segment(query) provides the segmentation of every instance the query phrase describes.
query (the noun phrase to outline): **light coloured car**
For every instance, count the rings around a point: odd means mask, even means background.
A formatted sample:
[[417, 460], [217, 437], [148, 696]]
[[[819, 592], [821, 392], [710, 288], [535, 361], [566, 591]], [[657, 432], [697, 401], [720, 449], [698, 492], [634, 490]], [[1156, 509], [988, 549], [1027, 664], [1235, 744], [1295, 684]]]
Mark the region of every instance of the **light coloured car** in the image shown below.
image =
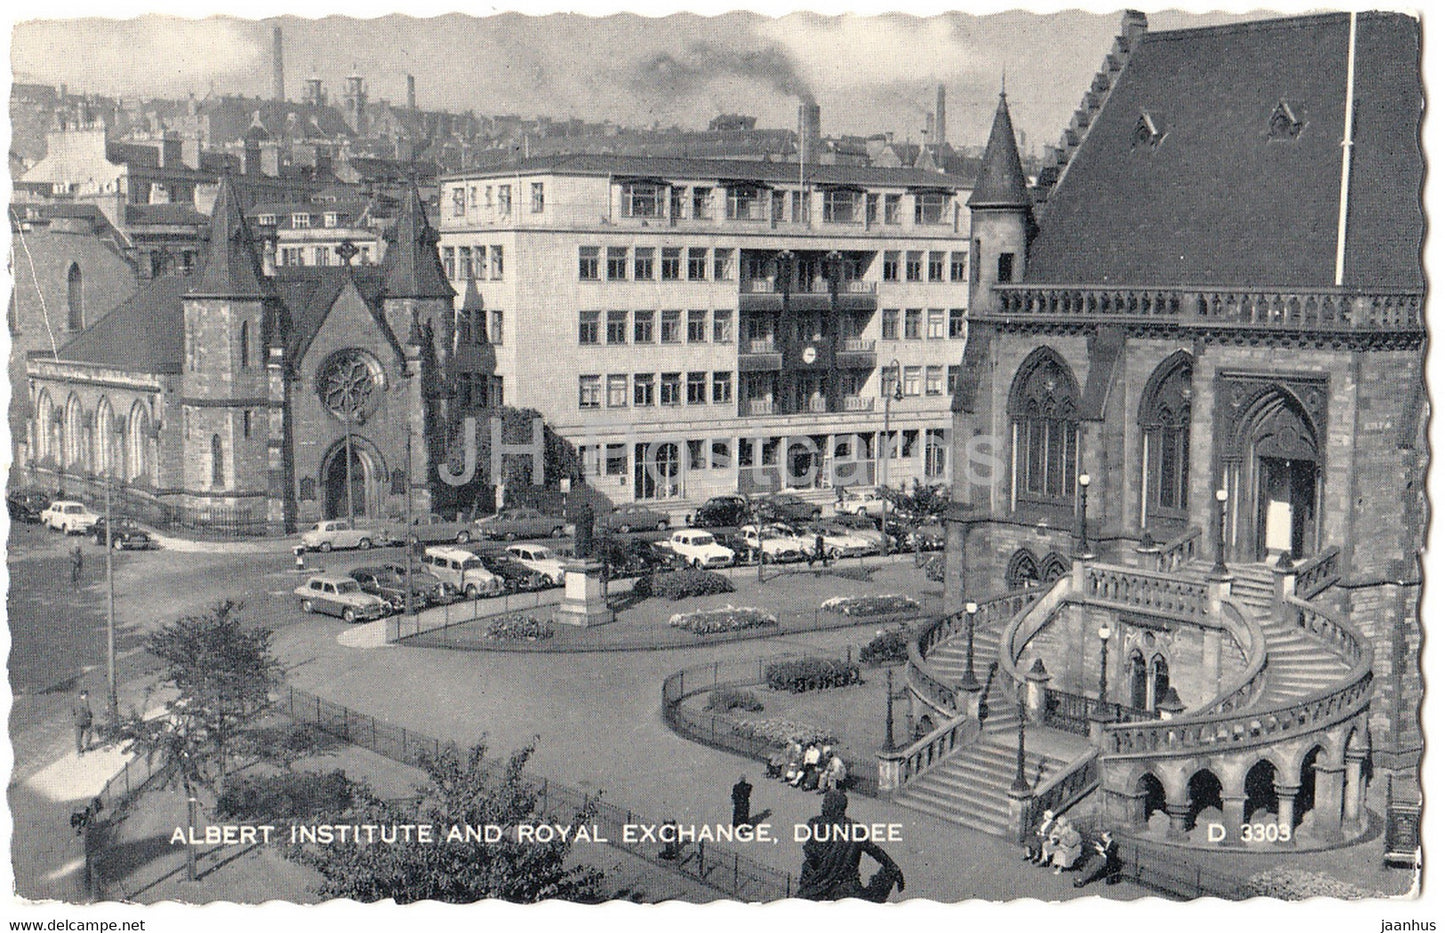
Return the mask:
[[507, 546], [504, 553], [529, 569], [545, 575], [556, 585], [563, 585], [565, 581], [565, 571], [563, 562], [546, 545], [514, 544]]
[[463, 518], [449, 519], [441, 515], [433, 514], [415, 516], [405, 535], [409, 543], [421, 542], [424, 546], [454, 541], [459, 544], [468, 544], [477, 536], [473, 523], [468, 519]]
[[801, 531], [801, 537], [813, 539], [816, 549], [816, 539], [820, 534], [823, 539], [824, 554], [829, 558], [854, 557], [879, 553], [881, 549], [879, 542], [852, 533], [843, 527], [824, 522], [808, 524]]
[[301, 544], [308, 549], [325, 552], [338, 549], [368, 549], [372, 547], [390, 544], [391, 535], [384, 529], [355, 525], [348, 519], [328, 519], [316, 523], [301, 535]]
[[470, 551], [458, 547], [436, 546], [426, 548], [421, 559], [422, 567], [433, 576], [452, 587], [469, 599], [498, 595], [505, 590], [505, 581], [486, 567], [478, 556]]
[[504, 510], [493, 515], [476, 519], [473, 525], [479, 534], [490, 539], [516, 540], [520, 538], [561, 537], [566, 534], [566, 522], [563, 517], [546, 515], [535, 508], [517, 507]]
[[390, 605], [381, 597], [365, 592], [358, 581], [346, 576], [325, 574], [313, 576], [293, 591], [300, 598], [302, 610], [309, 613], [322, 613], [338, 616], [349, 623], [379, 619], [390, 611]]
[[664, 531], [668, 529], [670, 522], [668, 515], [641, 504], [630, 504], [616, 508], [610, 513], [599, 518], [596, 526], [599, 531], [608, 531], [624, 534], [634, 531], [653, 529]]
[[82, 503], [71, 500], [56, 500], [40, 513], [40, 521], [51, 529], [60, 531], [66, 534], [83, 534], [89, 532], [99, 520], [99, 516], [91, 511]]
[[840, 497], [832, 506], [835, 515], [864, 515], [876, 518], [883, 514], [885, 501], [876, 487], [855, 487], [844, 488]]
[[763, 561], [769, 563], [779, 563], [796, 562], [805, 559], [807, 549], [812, 545], [804, 545], [801, 539], [775, 526], [764, 526], [761, 530], [755, 525], [745, 525], [739, 528], [739, 536], [748, 546], [760, 553]]
[[705, 569], [727, 567], [733, 563], [735, 556], [734, 551], [718, 543], [712, 533], [698, 529], [676, 530], [669, 539], [661, 544], [691, 566]]

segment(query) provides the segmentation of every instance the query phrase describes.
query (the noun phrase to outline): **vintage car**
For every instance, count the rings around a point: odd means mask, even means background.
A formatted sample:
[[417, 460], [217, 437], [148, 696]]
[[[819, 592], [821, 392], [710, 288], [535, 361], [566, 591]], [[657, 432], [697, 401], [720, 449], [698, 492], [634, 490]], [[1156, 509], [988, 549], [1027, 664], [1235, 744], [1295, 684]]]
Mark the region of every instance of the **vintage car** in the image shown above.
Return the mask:
[[433, 576], [452, 587], [469, 599], [498, 595], [506, 589], [504, 580], [487, 568], [476, 554], [458, 547], [435, 546], [426, 548], [421, 559], [422, 567]]
[[415, 516], [405, 532], [405, 540], [411, 544], [433, 545], [448, 542], [467, 544], [478, 536], [472, 520], [463, 518], [449, 519], [434, 513], [425, 515]]
[[389, 607], [386, 601], [380, 597], [363, 591], [360, 583], [346, 576], [324, 574], [310, 577], [305, 583], [295, 589], [294, 593], [300, 597], [302, 610], [309, 613], [322, 613], [338, 616], [348, 623], [374, 620], [388, 614]]
[[566, 529], [566, 520], [561, 516], [549, 516], [530, 506], [502, 510], [494, 515], [477, 519], [472, 525], [481, 536], [491, 539], [517, 540], [521, 538], [562, 537]]
[[654, 529], [660, 531], [668, 530], [671, 521], [667, 514], [640, 504], [631, 504], [616, 508], [611, 513], [599, 517], [596, 524], [597, 530], [627, 534], [633, 531]]
[[713, 534], [702, 530], [691, 529], [675, 531], [664, 544], [684, 562], [692, 567], [712, 569], [730, 566], [733, 562], [735, 556], [732, 550], [719, 544]]
[[392, 535], [387, 529], [377, 526], [357, 525], [346, 519], [327, 519], [316, 523], [301, 535], [301, 544], [308, 550], [327, 552], [339, 549], [369, 549], [374, 546], [385, 546], [392, 543]]
[[768, 563], [784, 563], [801, 561], [807, 557], [813, 545], [792, 534], [790, 529], [777, 525], [766, 525], [760, 529], [755, 525], [744, 525], [739, 530], [739, 535], [753, 548], [759, 551], [763, 562]]
[[695, 527], [710, 528], [735, 527], [749, 520], [751, 511], [749, 503], [744, 497], [737, 495], [725, 495], [710, 498], [688, 517], [688, 524]]
[[505, 553], [527, 568], [547, 576], [552, 583], [559, 586], [565, 582], [565, 572], [563, 562], [547, 546], [527, 544], [515, 544], [507, 547]]
[[405, 567], [388, 564], [355, 568], [349, 572], [349, 576], [361, 584], [363, 591], [379, 596], [387, 601], [393, 612], [415, 612], [428, 607], [446, 602], [446, 585], [429, 574], [420, 566], [413, 567], [411, 586], [408, 591]]
[[853, 533], [847, 528], [826, 521], [807, 524], [798, 529], [798, 535], [806, 540], [811, 539], [814, 543], [812, 548], [816, 551], [816, 540], [820, 535], [823, 540], [823, 552], [830, 560], [842, 557], [857, 557], [881, 552], [881, 545], [876, 541]]
[[41, 515], [51, 502], [49, 494], [37, 489], [13, 489], [7, 493], [6, 499], [9, 516], [12, 522], [20, 522], [28, 524], [39, 524], [42, 520]]
[[66, 534], [83, 534], [89, 532], [98, 520], [98, 516], [81, 503], [70, 500], [57, 500], [45, 508], [40, 514], [40, 521], [52, 530], [58, 530]]
[[822, 514], [821, 507], [792, 494], [774, 494], [758, 501], [757, 510], [760, 517], [766, 521], [793, 523], [819, 519]]
[[646, 575], [655, 571], [671, 569], [680, 565], [683, 560], [663, 542], [656, 542], [638, 539], [626, 539], [604, 536], [594, 540], [592, 557], [606, 565], [608, 576], [615, 578]]
[[854, 486], [840, 491], [840, 495], [832, 507], [834, 515], [864, 515], [876, 518], [881, 516], [885, 510], [885, 499], [876, 487], [864, 487]]
[[552, 585], [552, 578], [530, 568], [503, 552], [481, 552], [478, 557], [484, 567], [503, 581], [505, 591], [511, 593], [536, 591], [546, 589]]

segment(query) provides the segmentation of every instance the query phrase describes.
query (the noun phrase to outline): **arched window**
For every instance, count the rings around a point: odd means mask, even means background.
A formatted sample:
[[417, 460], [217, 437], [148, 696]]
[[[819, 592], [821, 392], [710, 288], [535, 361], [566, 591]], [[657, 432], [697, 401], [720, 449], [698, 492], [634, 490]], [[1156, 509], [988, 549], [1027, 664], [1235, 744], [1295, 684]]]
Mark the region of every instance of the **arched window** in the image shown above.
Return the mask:
[[35, 408], [34, 429], [35, 441], [34, 461], [41, 462], [55, 456], [56, 452], [52, 443], [52, 430], [55, 418], [55, 408], [48, 391], [42, 390], [38, 395]]
[[140, 402], [135, 402], [132, 407], [128, 422], [126, 445], [126, 460], [125, 479], [130, 482], [147, 479], [149, 474], [148, 453], [151, 429], [151, 423], [148, 411]]
[[1036, 558], [1026, 547], [1015, 552], [1006, 568], [1006, 585], [1009, 590], [1015, 590], [1037, 585], [1040, 580], [1039, 570]]
[[1039, 348], [1020, 366], [1009, 401], [1014, 462], [1013, 487], [1016, 499], [1048, 504], [1073, 505], [1077, 470], [1078, 423], [1080, 400], [1078, 385], [1066, 363], [1050, 348]]
[[221, 439], [218, 434], [213, 434], [211, 441], [211, 487], [225, 487], [224, 457]]
[[242, 321], [240, 328], [239, 343], [239, 364], [241, 369], [245, 369], [249, 367], [250, 361], [250, 336], [249, 321]]
[[64, 421], [63, 462], [64, 467], [84, 467], [83, 459], [85, 455], [84, 442], [84, 413], [76, 395], [71, 395], [66, 404]]
[[69, 268], [67, 279], [67, 296], [68, 306], [67, 329], [71, 331], [79, 331], [84, 329], [83, 289], [82, 274], [78, 264], [72, 263]]
[[1050, 552], [1045, 556], [1040, 567], [1040, 579], [1045, 584], [1051, 584], [1062, 577], [1066, 576], [1070, 571], [1069, 562], [1056, 552]]
[[108, 399], [103, 398], [97, 406], [93, 442], [94, 449], [92, 454], [95, 471], [102, 476], [108, 477], [112, 475], [111, 453], [113, 448], [114, 438], [112, 410]]
[[1150, 517], [1181, 519], [1186, 517], [1188, 505], [1189, 449], [1192, 391], [1192, 357], [1182, 352], [1162, 363], [1146, 386], [1139, 415], [1145, 475], [1144, 514], [1146, 521]]

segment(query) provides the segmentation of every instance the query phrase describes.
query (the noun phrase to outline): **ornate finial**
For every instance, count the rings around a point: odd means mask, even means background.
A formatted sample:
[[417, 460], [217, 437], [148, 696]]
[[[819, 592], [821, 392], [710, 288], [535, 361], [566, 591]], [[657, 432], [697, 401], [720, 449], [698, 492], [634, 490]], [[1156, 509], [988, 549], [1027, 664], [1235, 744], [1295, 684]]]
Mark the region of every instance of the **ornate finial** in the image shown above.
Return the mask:
[[359, 248], [349, 239], [343, 239], [341, 243], [336, 247], [336, 253], [346, 267], [350, 267], [353, 259], [359, 252]]
[[1006, 98], [1006, 67], [1002, 69], [1001, 76], [1001, 83], [1000, 98]]

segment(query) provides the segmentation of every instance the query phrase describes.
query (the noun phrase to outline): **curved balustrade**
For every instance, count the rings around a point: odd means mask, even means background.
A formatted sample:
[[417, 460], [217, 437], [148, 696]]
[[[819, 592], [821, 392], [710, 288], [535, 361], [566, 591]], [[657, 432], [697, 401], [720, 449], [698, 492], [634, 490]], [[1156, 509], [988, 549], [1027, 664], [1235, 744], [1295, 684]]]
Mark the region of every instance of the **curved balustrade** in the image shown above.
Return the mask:
[[[952, 716], [965, 706], [957, 695], [956, 685], [944, 681], [933, 674], [926, 661], [929, 652], [936, 646], [965, 630], [968, 624], [966, 612], [959, 611], [939, 618], [922, 629], [910, 642], [906, 678], [908, 685], [919, 698], [939, 712]], [[1039, 599], [1042, 591], [1036, 588], [1027, 588], [987, 599], [978, 603], [975, 618], [975, 631], [1003, 626], [1021, 611]]]
[[1137, 570], [1105, 564], [1091, 563], [1084, 568], [1083, 590], [1077, 595], [1079, 599], [1100, 601], [1191, 622], [1203, 622], [1209, 618], [1208, 588], [1204, 583], [1181, 579], [1174, 575]]
[[1024, 672], [1019, 670], [1018, 663], [1024, 648], [1033, 637], [1051, 622], [1059, 606], [1070, 593], [1072, 586], [1072, 576], [1066, 576], [1059, 579], [1039, 600], [1022, 612], [1015, 615], [1004, 632], [999, 645], [999, 662], [1003, 672], [1017, 684], [1024, 683]]
[[1332, 648], [1339, 657], [1354, 667], [1359, 665], [1362, 658], [1368, 660], [1372, 653], [1372, 648], [1366, 638], [1349, 624], [1334, 617], [1325, 610], [1296, 596], [1285, 598], [1286, 612], [1293, 611], [1292, 623]]
[[1241, 612], [1233, 601], [1226, 599], [1221, 601], [1220, 622], [1245, 654], [1245, 666], [1242, 672], [1226, 685], [1214, 699], [1192, 711], [1190, 715], [1204, 716], [1234, 712], [1254, 703], [1263, 691], [1267, 677], [1267, 654], [1263, 633], [1259, 626]]
[[897, 786], [902, 787], [948, 756], [957, 748], [967, 743], [978, 731], [978, 724], [965, 713], [952, 719], [906, 746], [890, 751], [879, 751], [878, 759], [898, 762]]
[[1155, 556], [1154, 571], [1169, 574], [1176, 572], [1183, 566], [1196, 558], [1198, 545], [1202, 537], [1202, 530], [1196, 527], [1162, 545]]
[[1099, 783], [1099, 754], [1097, 749], [1092, 749], [1069, 763], [1032, 790], [1032, 796], [1025, 805], [1020, 835], [1026, 834], [1029, 829], [1040, 825], [1045, 809], [1059, 815], [1084, 796]]
[[1308, 600], [1325, 590], [1339, 578], [1339, 568], [1340, 552], [1337, 547], [1332, 547], [1314, 558], [1295, 567], [1295, 595], [1302, 599]]

